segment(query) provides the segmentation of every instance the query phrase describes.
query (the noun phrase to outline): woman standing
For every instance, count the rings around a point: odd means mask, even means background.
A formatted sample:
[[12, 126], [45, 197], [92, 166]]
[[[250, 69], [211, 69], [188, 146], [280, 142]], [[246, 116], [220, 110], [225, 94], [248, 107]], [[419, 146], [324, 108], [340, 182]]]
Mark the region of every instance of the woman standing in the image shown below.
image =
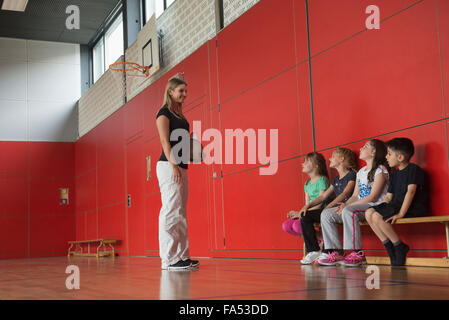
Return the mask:
[[[200, 262], [189, 259], [189, 249], [187, 229], [187, 218], [186, 211], [188, 192], [188, 179], [187, 175], [188, 161], [183, 160], [182, 154], [183, 148], [176, 153], [174, 149], [178, 150], [179, 146], [172, 148], [179, 143], [183, 145], [190, 143], [190, 138], [187, 142], [181, 140], [189, 136], [189, 124], [182, 112], [182, 105], [187, 95], [186, 82], [177, 77], [168, 80], [165, 92], [164, 102], [156, 117], [156, 123], [162, 147], [162, 153], [157, 163], [157, 176], [161, 195], [162, 205], [159, 217], [159, 247], [162, 264], [162, 269], [175, 270], [188, 268], [192, 266], [197, 266]], [[175, 129], [178, 133], [184, 130], [184, 134], [179, 136], [175, 133], [172, 141], [170, 137]]]

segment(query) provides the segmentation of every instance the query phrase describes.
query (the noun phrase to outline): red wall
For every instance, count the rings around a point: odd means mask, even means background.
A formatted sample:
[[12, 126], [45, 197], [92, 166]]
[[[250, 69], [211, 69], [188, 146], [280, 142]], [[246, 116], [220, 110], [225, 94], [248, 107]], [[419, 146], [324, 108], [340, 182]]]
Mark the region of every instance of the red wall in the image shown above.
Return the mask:
[[[444, 92], [449, 92], [449, 5], [447, 1], [377, 0], [382, 21], [380, 30], [365, 30], [365, 8], [372, 3], [364, 0], [313, 0], [308, 5], [310, 48], [308, 42], [305, 0], [278, 1], [263, 0], [188, 57], [172, 70], [75, 143], [76, 238], [116, 237], [122, 241], [117, 248], [119, 255], [158, 255], [157, 224], [161, 204], [155, 169], [161, 150], [155, 125], [155, 115], [162, 102], [163, 91], [168, 78], [179, 71], [185, 72], [189, 96], [184, 107], [192, 128], [193, 120], [202, 120], [202, 129], [217, 128], [224, 134], [224, 129], [279, 129], [279, 163], [277, 175], [261, 176], [256, 164], [191, 165], [189, 169], [189, 187], [188, 214], [191, 251], [192, 256], [236, 257], [299, 258], [303, 243], [282, 231], [281, 224], [289, 210], [298, 209], [303, 205], [303, 185], [306, 178], [300, 171], [303, 155], [315, 149], [328, 157], [336, 146], [345, 146], [357, 151], [370, 138], [388, 139], [399, 136], [411, 137], [416, 145], [416, 154], [413, 160], [429, 172], [432, 183], [432, 215], [449, 215], [445, 186], [449, 178], [447, 117], [449, 108], [445, 107]], [[431, 256], [444, 256], [445, 245], [443, 224], [398, 226], [399, 234], [415, 249], [410, 255]], [[364, 227], [364, 247], [369, 250], [381, 249], [381, 245], [368, 229]], [[151, 180], [146, 182], [145, 156], [151, 156]], [[126, 195], [131, 193], [132, 205], [127, 208]], [[380, 254], [374, 250], [367, 254]]]
[[[75, 218], [74, 147], [74, 143], [38, 142], [12, 142], [0, 141], [0, 259], [7, 258], [19, 258], [64, 255], [67, 251], [67, 241], [75, 238]], [[62, 207], [59, 203], [59, 188], [69, 188], [69, 204]]]

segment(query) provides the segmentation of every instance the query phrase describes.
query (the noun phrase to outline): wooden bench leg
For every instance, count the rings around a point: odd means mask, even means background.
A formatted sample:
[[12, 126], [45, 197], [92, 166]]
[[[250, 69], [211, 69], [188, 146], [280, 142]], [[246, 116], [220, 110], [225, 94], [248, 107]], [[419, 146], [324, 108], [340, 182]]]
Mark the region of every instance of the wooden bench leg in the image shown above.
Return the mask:
[[99, 258], [99, 248], [102, 246], [104, 246], [102, 241], [100, 241], [100, 243], [98, 247], [97, 248], [97, 253], [96, 257]]
[[72, 246], [73, 248], [73, 243], [72, 243], [68, 250], [68, 257], [70, 257], [71, 251]]
[[111, 247], [112, 251], [112, 256], [115, 257], [114, 246], [113, 248], [112, 244], [109, 243], [108, 245]]

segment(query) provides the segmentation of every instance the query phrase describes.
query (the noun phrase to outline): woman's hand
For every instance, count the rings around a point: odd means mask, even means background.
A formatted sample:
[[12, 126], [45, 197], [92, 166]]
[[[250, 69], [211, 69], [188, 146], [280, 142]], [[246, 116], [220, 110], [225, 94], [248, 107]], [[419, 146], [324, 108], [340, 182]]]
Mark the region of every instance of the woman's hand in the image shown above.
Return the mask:
[[179, 184], [181, 181], [181, 173], [180, 168], [176, 165], [172, 164], [172, 166], [173, 178], [174, 182]]

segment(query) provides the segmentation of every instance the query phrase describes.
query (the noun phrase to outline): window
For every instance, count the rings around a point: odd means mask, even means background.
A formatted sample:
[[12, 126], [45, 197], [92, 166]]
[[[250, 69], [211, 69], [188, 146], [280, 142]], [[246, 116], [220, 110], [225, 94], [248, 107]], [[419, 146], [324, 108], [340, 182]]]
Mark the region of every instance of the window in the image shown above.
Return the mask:
[[123, 28], [123, 24], [122, 13], [109, 28], [105, 34], [105, 64], [106, 70], [110, 64], [114, 63], [124, 52]]
[[95, 82], [100, 78], [104, 71], [104, 51], [103, 38], [101, 38], [94, 47], [93, 50], [93, 81]]
[[154, 13], [155, 12], [154, 1], [155, 0], [144, 0], [145, 15], [143, 20], [144, 20], [145, 23], [149, 20]]
[[153, 0], [154, 3], [155, 1], [155, 8], [156, 18], [157, 18], [161, 15], [164, 10], [164, 2], [166, 1], [160, 0]]
[[106, 29], [101, 35], [92, 49], [93, 75], [93, 80], [95, 83], [109, 67], [109, 65], [115, 62], [124, 52], [123, 23], [123, 16], [121, 12]]
[[155, 13], [157, 19], [175, 0], [141, 0], [143, 1], [144, 13], [144, 19], [145, 23], [149, 20], [154, 13]]

